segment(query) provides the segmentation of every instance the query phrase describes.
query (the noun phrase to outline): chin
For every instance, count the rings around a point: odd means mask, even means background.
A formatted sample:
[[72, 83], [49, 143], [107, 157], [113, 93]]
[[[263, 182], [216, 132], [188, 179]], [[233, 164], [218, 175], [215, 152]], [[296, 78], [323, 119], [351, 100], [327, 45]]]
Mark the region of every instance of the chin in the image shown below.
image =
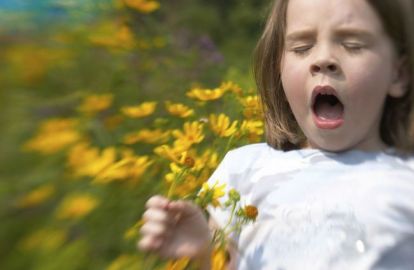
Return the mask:
[[350, 150], [352, 148], [346, 147], [339, 148], [337, 147], [322, 147], [319, 149], [329, 152], [333, 152], [338, 153]]
[[329, 152], [343, 152], [352, 149], [352, 148], [353, 147], [348, 144], [344, 144], [343, 141], [341, 142], [330, 141], [323, 139], [321, 141], [317, 142], [311, 142], [309, 143], [312, 148], [314, 148]]

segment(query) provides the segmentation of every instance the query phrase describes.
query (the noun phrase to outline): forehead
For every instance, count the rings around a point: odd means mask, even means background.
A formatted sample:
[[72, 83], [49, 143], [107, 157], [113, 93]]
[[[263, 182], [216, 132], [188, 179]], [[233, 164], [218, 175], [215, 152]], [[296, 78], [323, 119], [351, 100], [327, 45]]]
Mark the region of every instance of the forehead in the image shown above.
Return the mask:
[[370, 5], [367, 0], [289, 0], [287, 11], [287, 32], [298, 30], [309, 29], [324, 27], [345, 27], [360, 28], [374, 32], [382, 32], [383, 30], [382, 24], [380, 19], [373, 8]]

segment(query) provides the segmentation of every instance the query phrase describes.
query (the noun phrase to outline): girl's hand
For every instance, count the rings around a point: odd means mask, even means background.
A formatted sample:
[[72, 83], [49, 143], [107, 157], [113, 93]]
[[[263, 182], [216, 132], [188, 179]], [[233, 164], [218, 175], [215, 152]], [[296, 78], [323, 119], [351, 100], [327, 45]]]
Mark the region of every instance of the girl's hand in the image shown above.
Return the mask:
[[192, 203], [185, 201], [171, 201], [161, 196], [154, 196], [147, 201], [145, 214], [143, 214], [144, 224], [140, 230], [142, 237], [138, 244], [138, 248], [144, 251], [148, 251], [153, 252], [162, 257], [172, 259], [187, 257], [193, 259], [208, 257], [210, 252], [211, 237], [208, 222], [201, 209]]

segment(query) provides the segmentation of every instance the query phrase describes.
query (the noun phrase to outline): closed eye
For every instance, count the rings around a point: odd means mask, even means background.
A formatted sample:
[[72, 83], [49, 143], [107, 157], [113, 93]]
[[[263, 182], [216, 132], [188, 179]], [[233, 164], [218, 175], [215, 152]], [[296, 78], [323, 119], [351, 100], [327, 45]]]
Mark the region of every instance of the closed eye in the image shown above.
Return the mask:
[[344, 48], [349, 51], [352, 52], [359, 52], [366, 47], [362, 44], [358, 43], [343, 43]]
[[290, 50], [294, 53], [298, 55], [303, 55], [310, 51], [310, 50], [312, 47], [311, 45], [307, 45], [305, 46], [300, 46], [294, 47]]

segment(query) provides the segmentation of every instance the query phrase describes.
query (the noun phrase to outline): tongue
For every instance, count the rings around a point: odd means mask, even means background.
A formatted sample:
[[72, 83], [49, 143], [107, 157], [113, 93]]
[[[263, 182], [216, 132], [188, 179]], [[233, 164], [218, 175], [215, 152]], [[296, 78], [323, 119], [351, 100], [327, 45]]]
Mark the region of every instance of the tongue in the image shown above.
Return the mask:
[[327, 102], [318, 102], [317, 106], [315, 106], [315, 114], [320, 118], [323, 120], [334, 120], [339, 119], [342, 117], [343, 111], [343, 105], [339, 102], [338, 101], [335, 105], [331, 105]]

